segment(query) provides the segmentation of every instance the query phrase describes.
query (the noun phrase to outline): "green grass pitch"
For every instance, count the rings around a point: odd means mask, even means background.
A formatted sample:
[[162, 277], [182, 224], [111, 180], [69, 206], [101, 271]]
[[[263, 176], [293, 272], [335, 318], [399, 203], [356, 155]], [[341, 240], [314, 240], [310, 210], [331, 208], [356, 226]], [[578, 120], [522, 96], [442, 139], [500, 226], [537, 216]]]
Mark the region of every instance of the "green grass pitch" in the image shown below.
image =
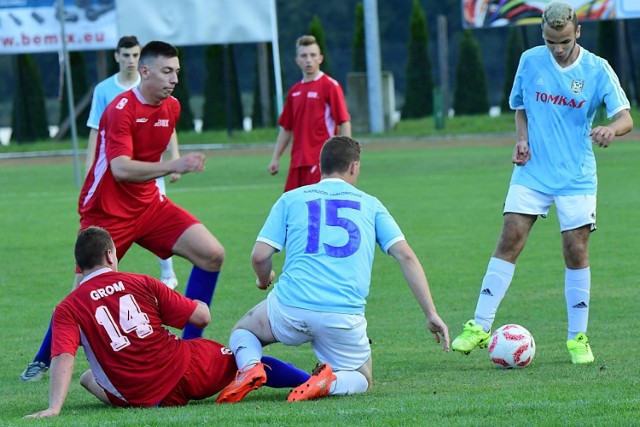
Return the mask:
[[[48, 420], [22, 420], [21, 416], [47, 408], [49, 382], [21, 383], [17, 377], [36, 352], [55, 304], [69, 292], [73, 274], [73, 243], [78, 224], [77, 197], [71, 162], [20, 164], [0, 160], [0, 290], [2, 357], [0, 365], [0, 425], [84, 426], [89, 425], [282, 425], [373, 425], [394, 426], [437, 425], [634, 425], [640, 414], [640, 356], [634, 333], [639, 305], [638, 268], [639, 239], [638, 235], [640, 143], [619, 141], [606, 150], [596, 148], [599, 168], [598, 231], [591, 236], [592, 291], [589, 335], [597, 362], [590, 366], [572, 366], [565, 347], [566, 317], [560, 237], [555, 212], [537, 222], [516, 270], [514, 281], [497, 315], [496, 326], [514, 321], [531, 330], [538, 348], [532, 364], [523, 370], [503, 371], [493, 368], [484, 349], [467, 356], [442, 352], [424, 326], [424, 319], [394, 260], [377, 251], [367, 311], [374, 364], [373, 391], [363, 395], [292, 404], [285, 403], [289, 391], [264, 388], [251, 394], [241, 404], [221, 406], [209, 399], [180, 408], [122, 410], [105, 407], [79, 386], [78, 377], [88, 366], [81, 349], [78, 354], [73, 383], [61, 416]], [[501, 228], [501, 210], [511, 171], [511, 146], [496, 146], [485, 141], [454, 147], [430, 147], [428, 142], [381, 147], [380, 143], [364, 144], [359, 187], [379, 197], [395, 217], [424, 265], [440, 316], [449, 324], [452, 340], [473, 313], [482, 277]], [[204, 336], [226, 343], [233, 323], [266, 294], [255, 288], [249, 257], [256, 234], [284, 184], [284, 175], [270, 177], [266, 170], [271, 155], [265, 151], [236, 156], [210, 151], [205, 173], [184, 176], [178, 184], [168, 185], [168, 196], [197, 215], [223, 243], [227, 255], [212, 307], [212, 322]], [[120, 264], [121, 270], [158, 275], [156, 257], [135, 246]], [[309, 347], [291, 348], [275, 344], [264, 351], [310, 371], [316, 362]], [[190, 264], [176, 257], [174, 263], [183, 293]], [[278, 255], [276, 268], [281, 268], [283, 257]]]

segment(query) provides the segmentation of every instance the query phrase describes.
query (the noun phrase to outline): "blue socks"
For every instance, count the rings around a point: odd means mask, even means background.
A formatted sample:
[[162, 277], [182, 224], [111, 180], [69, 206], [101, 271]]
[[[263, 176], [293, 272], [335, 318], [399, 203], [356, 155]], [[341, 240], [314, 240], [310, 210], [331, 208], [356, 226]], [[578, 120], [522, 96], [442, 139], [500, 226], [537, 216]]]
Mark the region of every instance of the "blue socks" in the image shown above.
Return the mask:
[[50, 366], [51, 353], [52, 331], [52, 320], [50, 320], [49, 326], [41, 345], [39, 350], [34, 358], [33, 362], [43, 362], [46, 366]]
[[[210, 306], [220, 272], [209, 272], [194, 266], [192, 270], [186, 286], [185, 296], [192, 299], [196, 299], [204, 302], [209, 306]], [[183, 339], [187, 339], [198, 338], [202, 336], [203, 330], [192, 325], [187, 325], [183, 331]]]
[[311, 375], [291, 364], [269, 356], [263, 356], [260, 361], [266, 366], [264, 367], [267, 377], [266, 386], [274, 388], [293, 388], [302, 384], [308, 380]]

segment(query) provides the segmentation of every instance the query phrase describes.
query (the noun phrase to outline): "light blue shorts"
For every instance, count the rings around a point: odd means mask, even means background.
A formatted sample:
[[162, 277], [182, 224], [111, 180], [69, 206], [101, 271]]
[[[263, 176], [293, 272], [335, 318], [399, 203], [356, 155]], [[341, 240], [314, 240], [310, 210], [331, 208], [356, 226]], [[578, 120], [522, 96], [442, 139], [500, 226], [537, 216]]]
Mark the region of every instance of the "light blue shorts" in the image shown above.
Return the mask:
[[588, 224], [593, 232], [596, 228], [596, 195], [555, 196], [539, 192], [520, 185], [510, 185], [504, 207], [504, 213], [516, 213], [532, 215], [539, 215], [544, 218], [546, 217], [552, 204], [555, 203], [559, 221], [561, 232], [576, 229]]
[[319, 361], [330, 365], [334, 371], [345, 370], [357, 370], [371, 357], [371, 350], [367, 330], [367, 322], [364, 314], [348, 314], [313, 311], [289, 306], [281, 304], [274, 292], [270, 292], [267, 298], [267, 310], [272, 332], [277, 341], [290, 346], [297, 346], [310, 341], [314, 352]]

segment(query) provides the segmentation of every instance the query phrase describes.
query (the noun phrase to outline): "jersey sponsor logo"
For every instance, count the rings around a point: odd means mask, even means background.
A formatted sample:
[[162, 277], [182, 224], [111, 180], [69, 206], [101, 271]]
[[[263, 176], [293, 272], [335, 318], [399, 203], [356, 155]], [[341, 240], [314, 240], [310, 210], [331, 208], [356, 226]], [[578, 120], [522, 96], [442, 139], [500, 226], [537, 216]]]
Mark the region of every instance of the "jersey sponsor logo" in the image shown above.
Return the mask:
[[120, 281], [118, 282], [107, 286], [103, 288], [99, 288], [90, 292], [90, 297], [95, 301], [108, 296], [112, 295], [117, 292], [120, 292], [125, 290], [124, 284]]
[[137, 118], [136, 121], [138, 123], [146, 123], [148, 120], [148, 118]]
[[541, 92], [536, 92], [536, 102], [549, 103], [562, 106], [567, 106], [573, 108], [581, 108], [587, 100], [576, 100], [572, 98], [567, 98], [566, 96], [549, 94]]
[[319, 97], [318, 92], [314, 91], [309, 91], [307, 94], [307, 98], [311, 98], [318, 99]]
[[571, 85], [571, 90], [573, 93], [578, 94], [582, 92], [584, 85], [584, 81], [582, 81], [572, 80]]
[[154, 125], [154, 127], [169, 127], [169, 119], [158, 119], [158, 120]]
[[301, 95], [303, 93], [300, 91], [295, 91], [297, 92], [293, 92], [291, 95], [292, 97], [296, 97]]
[[122, 98], [118, 103], [115, 108], [121, 110], [123, 109], [128, 102], [128, 99], [126, 98]]

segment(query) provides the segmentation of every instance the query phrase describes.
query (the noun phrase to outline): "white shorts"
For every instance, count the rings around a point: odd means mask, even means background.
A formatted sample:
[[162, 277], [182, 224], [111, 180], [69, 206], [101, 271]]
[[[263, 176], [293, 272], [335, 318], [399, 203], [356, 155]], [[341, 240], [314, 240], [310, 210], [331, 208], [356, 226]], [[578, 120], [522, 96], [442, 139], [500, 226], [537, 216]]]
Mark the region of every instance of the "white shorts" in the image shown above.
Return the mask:
[[298, 346], [309, 341], [317, 358], [321, 362], [329, 364], [334, 371], [345, 370], [357, 370], [371, 357], [371, 350], [369, 340], [366, 332], [367, 324], [364, 314], [347, 314], [311, 311], [281, 304], [274, 292], [270, 292], [267, 298], [267, 310], [272, 332], [277, 341], [290, 346]]
[[596, 195], [588, 195], [556, 196], [547, 194], [519, 185], [510, 185], [504, 206], [504, 213], [516, 213], [532, 215], [539, 215], [545, 219], [550, 209], [551, 204], [555, 203], [559, 221], [561, 232], [576, 229], [588, 224], [591, 226], [591, 231], [595, 231], [596, 213]]

